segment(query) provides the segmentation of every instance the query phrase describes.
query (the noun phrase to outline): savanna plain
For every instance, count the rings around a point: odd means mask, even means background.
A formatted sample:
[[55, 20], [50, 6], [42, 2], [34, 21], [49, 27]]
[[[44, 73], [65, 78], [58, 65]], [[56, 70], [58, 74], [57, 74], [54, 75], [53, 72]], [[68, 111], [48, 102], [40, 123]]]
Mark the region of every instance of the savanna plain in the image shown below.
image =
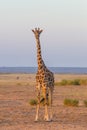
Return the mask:
[[[43, 120], [44, 110], [44, 106], [41, 106], [40, 113], [40, 119], [38, 122], [34, 122], [36, 110], [36, 106], [34, 106], [30, 105], [30, 100], [36, 98], [35, 79], [35, 74], [0, 74], [0, 130], [87, 130], [87, 104], [84, 103], [84, 101], [87, 101], [87, 76], [86, 74], [82, 75], [74, 74], [55, 74], [55, 87], [53, 95], [53, 121], [51, 122], [46, 122]], [[78, 106], [73, 106], [65, 104], [64, 105], [64, 101], [65, 99], [69, 99], [78, 100], [79, 103]], [[78, 83], [78, 81], [80, 82], [82, 83]]]

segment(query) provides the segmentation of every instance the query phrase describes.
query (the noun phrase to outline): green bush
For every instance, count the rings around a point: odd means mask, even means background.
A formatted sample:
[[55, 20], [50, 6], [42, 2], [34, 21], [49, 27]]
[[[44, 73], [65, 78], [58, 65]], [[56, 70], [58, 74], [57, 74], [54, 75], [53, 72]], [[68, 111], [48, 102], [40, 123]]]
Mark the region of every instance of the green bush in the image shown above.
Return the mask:
[[60, 83], [60, 85], [67, 85], [68, 83], [68, 81], [64, 79], [64, 81], [63, 79]]
[[87, 108], [87, 100], [84, 100], [84, 104]]
[[75, 99], [65, 99], [64, 101], [64, 105], [69, 106], [76, 106], [77, 107], [79, 103], [79, 101]]
[[37, 100], [35, 99], [31, 99], [29, 103], [31, 105], [37, 105]]
[[[38, 101], [35, 99], [31, 99], [29, 102], [29, 104], [33, 106], [36, 105], [37, 105]], [[45, 99], [41, 96], [40, 104], [43, 106], [45, 105]], [[49, 100], [47, 100], [47, 105], [49, 105]]]
[[59, 86], [72, 85], [87, 85], [87, 80], [76, 79], [72, 80], [67, 80], [63, 79], [62, 81], [58, 82], [55, 83], [55, 86]]
[[72, 81], [72, 85], [80, 85], [80, 79], [76, 79]]

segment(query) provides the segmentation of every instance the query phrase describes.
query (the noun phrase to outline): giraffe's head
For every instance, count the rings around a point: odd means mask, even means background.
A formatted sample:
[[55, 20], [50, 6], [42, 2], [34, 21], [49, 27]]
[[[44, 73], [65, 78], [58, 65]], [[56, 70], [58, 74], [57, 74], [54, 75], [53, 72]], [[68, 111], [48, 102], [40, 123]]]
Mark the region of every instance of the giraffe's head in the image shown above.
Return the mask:
[[36, 28], [32, 30], [32, 31], [37, 39], [38, 37], [39, 39], [41, 32], [44, 31], [39, 28]]

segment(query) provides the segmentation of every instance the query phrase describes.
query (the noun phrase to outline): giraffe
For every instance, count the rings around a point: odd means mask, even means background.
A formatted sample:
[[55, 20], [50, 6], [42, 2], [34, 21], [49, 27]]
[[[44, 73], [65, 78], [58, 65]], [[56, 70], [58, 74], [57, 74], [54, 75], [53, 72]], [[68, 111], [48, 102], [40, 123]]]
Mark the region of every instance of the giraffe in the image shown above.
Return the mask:
[[[37, 49], [37, 61], [38, 67], [36, 75], [36, 82], [37, 98], [38, 101], [36, 109], [36, 114], [35, 121], [38, 121], [39, 119], [39, 110], [41, 101], [44, 99], [45, 103], [45, 109], [44, 120], [47, 121], [52, 121], [52, 114], [53, 116], [52, 111], [52, 102], [53, 98], [51, 97], [53, 97], [54, 83], [54, 75], [46, 66], [42, 58], [41, 51], [40, 38], [40, 34], [41, 34], [43, 30], [41, 30], [40, 28], [36, 28], [31, 31], [34, 33], [36, 41]], [[48, 102], [49, 101], [50, 111], [50, 115], [49, 117], [48, 108]], [[41, 94], [43, 95], [43, 99], [41, 99]]]

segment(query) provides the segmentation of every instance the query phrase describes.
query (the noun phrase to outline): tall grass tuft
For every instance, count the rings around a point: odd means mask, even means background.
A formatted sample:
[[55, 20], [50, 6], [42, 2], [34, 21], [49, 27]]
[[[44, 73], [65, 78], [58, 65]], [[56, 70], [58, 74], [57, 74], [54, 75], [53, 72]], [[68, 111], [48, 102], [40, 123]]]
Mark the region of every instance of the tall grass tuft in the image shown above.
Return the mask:
[[60, 82], [60, 85], [64, 85], [64, 86], [68, 84], [68, 81], [64, 79]]
[[[29, 102], [29, 104], [33, 106], [38, 104], [38, 103], [37, 99], [31, 99]], [[44, 106], [45, 104], [45, 98], [42, 96], [41, 95], [40, 101], [40, 105]], [[48, 107], [50, 103], [49, 102], [49, 98], [47, 101], [47, 102]]]
[[76, 79], [72, 81], [71, 84], [72, 85], [80, 85], [81, 83], [80, 84], [80, 79]]
[[29, 104], [33, 106], [36, 105], [37, 105], [37, 100], [35, 99], [31, 99], [29, 102]]
[[64, 105], [69, 106], [73, 106], [78, 107], [79, 103], [79, 101], [75, 99], [70, 99], [66, 98], [64, 101]]
[[84, 104], [87, 108], [87, 100], [84, 100]]
[[87, 85], [87, 79], [81, 79], [80, 81], [81, 85]]

